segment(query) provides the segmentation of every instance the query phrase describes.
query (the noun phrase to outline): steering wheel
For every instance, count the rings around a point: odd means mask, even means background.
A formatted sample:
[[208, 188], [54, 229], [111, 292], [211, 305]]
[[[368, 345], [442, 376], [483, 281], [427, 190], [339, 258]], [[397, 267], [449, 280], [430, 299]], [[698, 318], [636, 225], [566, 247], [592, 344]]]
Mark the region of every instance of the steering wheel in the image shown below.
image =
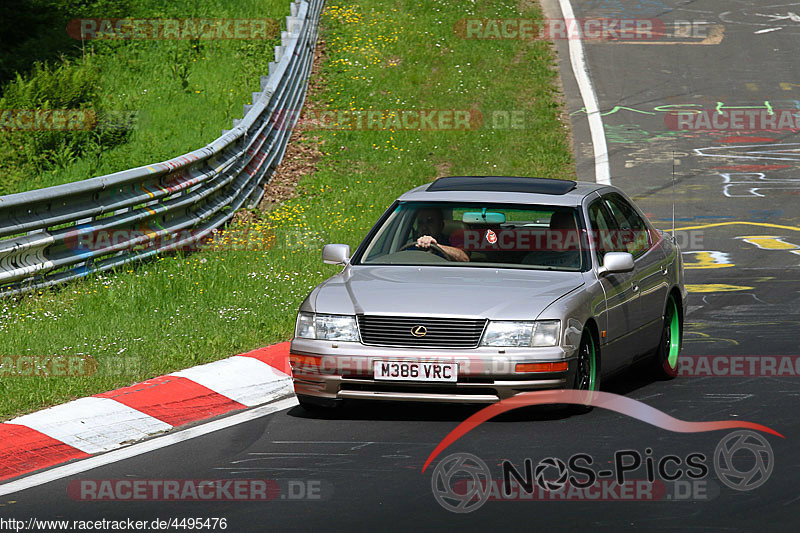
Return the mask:
[[450, 257], [439, 245], [435, 243], [431, 243], [429, 248], [421, 248], [416, 246], [416, 241], [408, 244], [401, 248], [399, 251], [403, 251], [408, 250], [412, 248], [416, 248], [418, 250], [431, 252], [438, 256], [449, 261], [453, 261]]

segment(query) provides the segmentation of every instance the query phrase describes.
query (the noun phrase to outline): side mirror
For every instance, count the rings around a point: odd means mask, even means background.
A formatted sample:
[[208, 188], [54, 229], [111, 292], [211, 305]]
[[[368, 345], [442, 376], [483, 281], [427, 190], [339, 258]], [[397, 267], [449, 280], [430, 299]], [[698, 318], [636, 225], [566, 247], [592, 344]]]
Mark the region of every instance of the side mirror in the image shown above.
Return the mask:
[[634, 260], [632, 254], [625, 252], [609, 252], [605, 254], [602, 267], [598, 271], [598, 276], [614, 273], [620, 273], [629, 272], [634, 269]]
[[349, 263], [350, 255], [350, 246], [343, 244], [328, 244], [323, 247], [322, 256], [323, 262], [327, 264], [341, 265], [345, 265]]

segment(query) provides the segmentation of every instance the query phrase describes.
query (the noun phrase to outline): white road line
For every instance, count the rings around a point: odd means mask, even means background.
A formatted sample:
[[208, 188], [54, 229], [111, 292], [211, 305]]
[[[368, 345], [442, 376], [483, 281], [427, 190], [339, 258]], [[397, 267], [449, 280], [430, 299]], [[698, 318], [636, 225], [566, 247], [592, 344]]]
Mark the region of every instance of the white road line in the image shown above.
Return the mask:
[[563, 18], [569, 29], [567, 34], [571, 66], [579, 88], [588, 119], [594, 152], [595, 164], [595, 179], [598, 184], [611, 185], [610, 176], [609, 159], [603, 123], [596, 94], [593, 87], [586, 64], [580, 27], [576, 22], [575, 16], [569, 0], [559, 0]]
[[298, 405], [295, 396], [270, 404], [207, 423], [169, 434], [100, 455], [81, 460], [0, 485], [0, 496], [11, 494], [50, 482], [75, 475], [95, 468], [113, 463], [211, 433], [223, 429], [246, 422]]

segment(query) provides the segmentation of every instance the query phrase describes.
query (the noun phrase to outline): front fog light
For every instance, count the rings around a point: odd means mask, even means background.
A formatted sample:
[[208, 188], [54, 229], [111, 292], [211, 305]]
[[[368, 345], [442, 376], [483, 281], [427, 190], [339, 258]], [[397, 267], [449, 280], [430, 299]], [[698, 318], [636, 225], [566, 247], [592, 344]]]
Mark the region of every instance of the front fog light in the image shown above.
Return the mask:
[[560, 320], [547, 320], [545, 321], [539, 321], [535, 322], [533, 336], [531, 346], [539, 347], [554, 346], [558, 344], [560, 329]]

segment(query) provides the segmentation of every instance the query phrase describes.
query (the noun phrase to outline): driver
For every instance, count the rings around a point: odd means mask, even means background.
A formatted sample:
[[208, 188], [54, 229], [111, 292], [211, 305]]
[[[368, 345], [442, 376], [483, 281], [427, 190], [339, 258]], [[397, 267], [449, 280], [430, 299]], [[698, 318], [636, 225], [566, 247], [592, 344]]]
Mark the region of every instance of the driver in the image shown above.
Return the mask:
[[425, 251], [430, 250], [432, 244], [438, 245], [447, 256], [447, 259], [454, 261], [468, 262], [469, 258], [463, 250], [449, 245], [449, 239], [443, 234], [444, 224], [443, 216], [441, 210], [436, 208], [423, 208], [418, 211], [416, 215], [416, 224], [418, 237], [415, 244], [418, 249]]

